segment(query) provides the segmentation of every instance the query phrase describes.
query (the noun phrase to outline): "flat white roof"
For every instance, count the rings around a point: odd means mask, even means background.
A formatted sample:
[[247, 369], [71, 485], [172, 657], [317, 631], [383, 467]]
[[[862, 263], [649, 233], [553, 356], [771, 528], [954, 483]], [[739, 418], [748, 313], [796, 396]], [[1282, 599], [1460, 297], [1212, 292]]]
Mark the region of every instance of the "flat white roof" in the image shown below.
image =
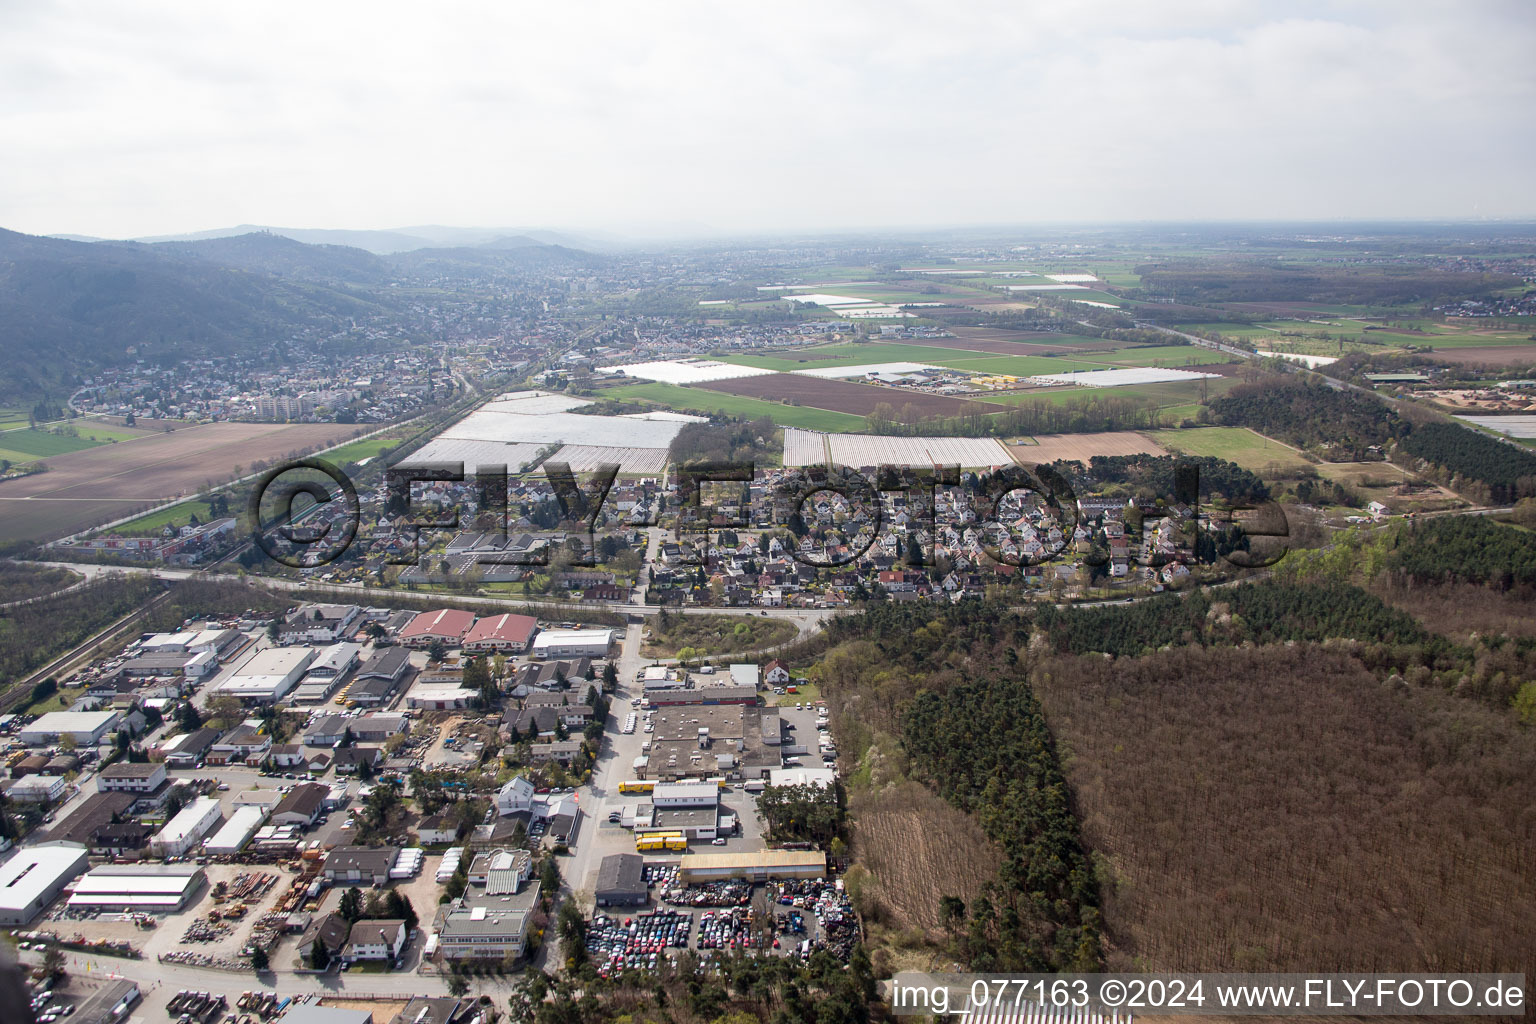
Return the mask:
[[19, 912], [30, 906], [51, 888], [74, 877], [87, 866], [86, 851], [82, 845], [60, 843], [23, 847], [0, 867], [0, 908]]
[[558, 630], [546, 631], [538, 635], [535, 639], [535, 644], [553, 645], [558, 644], [576, 644], [606, 642], [611, 640], [614, 631], [610, 629], [588, 629], [586, 630]]
[[267, 808], [257, 804], [246, 804], [240, 806], [232, 812], [225, 824], [212, 836], [207, 840], [207, 848], [212, 849], [237, 849], [265, 821], [268, 812]]
[[111, 722], [120, 713], [113, 711], [58, 711], [46, 713], [21, 730], [27, 733], [44, 733], [91, 732]]
[[211, 812], [219, 809], [219, 801], [211, 797], [199, 797], [185, 807], [156, 834], [153, 840], [160, 842], [178, 842], [198, 832]]
[[316, 658], [316, 650], [309, 648], [269, 648], [259, 652], [249, 659], [235, 674], [235, 678], [250, 676], [283, 676], [298, 669], [308, 666]]
[[774, 769], [770, 771], [770, 784], [774, 786], [812, 785], [826, 787], [830, 787], [835, 779], [835, 770], [828, 768], [805, 767], [799, 768]]
[[652, 796], [653, 800], [666, 797], [677, 798], [697, 798], [711, 796], [718, 797], [719, 789], [717, 784], [712, 782], [675, 782], [671, 783], [657, 782], [653, 788]]

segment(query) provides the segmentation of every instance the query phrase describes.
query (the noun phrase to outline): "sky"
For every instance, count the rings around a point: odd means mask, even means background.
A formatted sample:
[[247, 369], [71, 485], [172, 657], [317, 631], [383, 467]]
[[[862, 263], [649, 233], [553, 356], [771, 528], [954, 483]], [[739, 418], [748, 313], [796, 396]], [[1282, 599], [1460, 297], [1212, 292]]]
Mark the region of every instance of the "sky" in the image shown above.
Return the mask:
[[1222, 0], [997, 0], [737, 4], [680, 2], [488, 3], [100, 3], [0, 0], [0, 228], [124, 238], [249, 224], [356, 229], [438, 224], [623, 232], [715, 233], [1125, 221], [1529, 218], [1536, 215], [1536, 5], [1524, 0], [1285, 2]]

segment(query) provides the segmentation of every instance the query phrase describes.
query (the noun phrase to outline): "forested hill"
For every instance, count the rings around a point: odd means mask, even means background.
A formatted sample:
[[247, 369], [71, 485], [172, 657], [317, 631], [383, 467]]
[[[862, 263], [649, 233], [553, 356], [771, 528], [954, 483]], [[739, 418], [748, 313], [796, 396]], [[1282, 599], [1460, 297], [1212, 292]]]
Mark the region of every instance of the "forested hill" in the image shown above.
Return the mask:
[[377, 285], [386, 280], [390, 269], [384, 259], [361, 249], [338, 245], [302, 243], [267, 231], [203, 240], [157, 243], [152, 248], [157, 252], [170, 253], [188, 260], [230, 268], [325, 284], [344, 285]]
[[79, 242], [0, 232], [0, 397], [30, 397], [67, 390], [75, 376], [129, 360], [189, 358], [212, 350], [235, 353], [310, 331], [326, 329], [371, 308], [369, 300], [327, 288], [209, 262], [140, 244]]

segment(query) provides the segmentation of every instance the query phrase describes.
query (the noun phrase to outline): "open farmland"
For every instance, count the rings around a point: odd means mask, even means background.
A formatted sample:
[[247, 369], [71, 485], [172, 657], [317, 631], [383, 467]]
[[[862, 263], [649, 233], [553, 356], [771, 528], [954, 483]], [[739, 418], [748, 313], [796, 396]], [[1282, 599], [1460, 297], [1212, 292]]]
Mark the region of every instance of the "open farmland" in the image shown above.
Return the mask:
[[95, 447], [49, 458], [47, 473], [0, 482], [0, 541], [55, 538], [193, 493], [210, 481], [228, 480], [238, 466], [246, 473], [257, 460], [272, 462], [289, 456], [307, 454], [358, 433], [363, 427], [335, 424], [216, 423], [146, 436], [140, 439]]
[[776, 424], [818, 430], [838, 431], [864, 429], [866, 425], [863, 417], [835, 411], [785, 405], [777, 401], [769, 401], [736, 394], [651, 382], [604, 389], [601, 393], [604, 397], [652, 402], [676, 410], [710, 413], [722, 411], [726, 414], [748, 418], [770, 417]]
[[1025, 465], [1033, 465], [1061, 460], [1076, 461], [1086, 464], [1095, 456], [1165, 455], [1169, 452], [1146, 434], [1134, 431], [1113, 431], [1093, 433], [1053, 435], [1044, 435], [1034, 438], [1034, 443], [1009, 443], [1007, 447], [1014, 460]]
[[[962, 338], [924, 338], [923, 342], [925, 346], [996, 355], [1041, 356], [1101, 351], [1106, 352], [1114, 348], [1116, 343], [1083, 338], [1070, 335], [1057, 335], [1040, 332], [998, 332], [999, 337], [970, 336]], [[1028, 335], [1029, 340], [1014, 340], [1000, 336], [1008, 334]]]
[[1121, 369], [1038, 373], [1034, 375], [1036, 382], [1100, 388], [1106, 388], [1132, 385], [1194, 381], [1210, 375], [1199, 372], [1165, 368], [1139, 367], [1129, 367]]
[[[1514, 366], [1536, 363], [1536, 344], [1453, 347], [1443, 347], [1437, 340], [1433, 358], [1459, 364], [1505, 366]], [[0, 435], [1, 444], [5, 435]]]
[[1272, 467], [1287, 470], [1311, 465], [1299, 452], [1290, 447], [1247, 428], [1211, 426], [1188, 429], [1156, 431], [1149, 436], [1168, 448], [1190, 455], [1224, 459], [1251, 471], [1261, 473]]
[[797, 374], [776, 374], [771, 376], [712, 382], [702, 386], [710, 390], [765, 399], [791, 399], [803, 405], [862, 416], [872, 413], [879, 404], [889, 404], [899, 412], [910, 406], [921, 417], [952, 416], [968, 413], [991, 414], [998, 411], [987, 404], [964, 399]]
[[884, 465], [911, 466], [959, 465], [968, 469], [1010, 464], [1011, 460], [1006, 449], [1000, 442], [990, 438], [914, 437], [855, 434], [834, 434], [822, 435], [790, 428], [784, 431], [784, 466], [831, 464], [838, 466], [859, 467]]
[[[947, 329], [955, 335], [955, 339], [924, 339], [925, 344], [976, 348], [978, 343], [987, 344], [998, 341], [1046, 345], [1055, 350], [1072, 350], [1081, 351], [1110, 350], [1120, 347], [1121, 343], [1112, 340], [1073, 335], [1067, 335], [1044, 332], [982, 327], [952, 326]], [[978, 351], [991, 351], [979, 347]]]
[[564, 445], [548, 458], [547, 462], [568, 464], [573, 473], [585, 473], [594, 471], [600, 466], [606, 464], [618, 464], [620, 473], [628, 475], [647, 475], [660, 474], [665, 468], [669, 452], [667, 448], [578, 445]]
[[603, 373], [621, 373], [627, 377], [680, 385], [749, 376], [770, 371], [738, 364], [708, 360], [663, 360], [657, 361], [600, 367]]

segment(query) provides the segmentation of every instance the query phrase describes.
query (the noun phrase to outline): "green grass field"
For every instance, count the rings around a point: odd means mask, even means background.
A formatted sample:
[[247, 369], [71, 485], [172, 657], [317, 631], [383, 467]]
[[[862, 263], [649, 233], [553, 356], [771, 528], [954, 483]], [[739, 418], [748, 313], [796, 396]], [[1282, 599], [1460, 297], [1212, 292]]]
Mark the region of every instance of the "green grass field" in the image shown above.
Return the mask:
[[1088, 353], [1082, 358], [1100, 361], [1117, 366], [1182, 367], [1188, 365], [1231, 363], [1233, 357], [1223, 353], [1192, 345], [1171, 345], [1134, 348], [1125, 348], [1107, 352]]
[[0, 446], [9, 452], [21, 453], [28, 458], [46, 458], [96, 446], [97, 442], [78, 437], [59, 435], [36, 429], [11, 430], [0, 435]]
[[178, 527], [189, 525], [191, 517], [195, 514], [201, 523], [207, 523], [213, 516], [206, 501], [192, 499], [143, 516], [113, 528], [112, 532], [128, 536], [142, 536], [160, 533], [166, 525]]
[[937, 365], [979, 374], [1009, 374], [1024, 377], [1040, 374], [1062, 373], [1083, 370], [1095, 370], [1108, 368], [1105, 363], [1077, 356], [1016, 356], [980, 355], [972, 356], [962, 354], [956, 359], [953, 355]]
[[338, 466], [351, 462], [353, 463], [376, 457], [383, 449], [399, 445], [404, 438], [391, 435], [382, 435], [352, 442], [334, 450], [318, 456]]
[[1246, 428], [1213, 426], [1189, 429], [1152, 431], [1148, 435], [1166, 448], [1192, 455], [1224, 459], [1251, 471], [1262, 473], [1271, 467], [1291, 469], [1311, 464], [1293, 449]]
[[78, 419], [71, 422], [81, 438], [101, 442], [126, 441], [148, 436], [157, 432], [120, 426], [91, 420]]
[[605, 397], [652, 402], [677, 411], [713, 412], [722, 410], [730, 415], [752, 418], [767, 416], [779, 425], [833, 432], [854, 432], [866, 429], [866, 420], [859, 416], [801, 406], [792, 406], [698, 388], [688, 388], [657, 382], [649, 382], [604, 389], [600, 394]]

